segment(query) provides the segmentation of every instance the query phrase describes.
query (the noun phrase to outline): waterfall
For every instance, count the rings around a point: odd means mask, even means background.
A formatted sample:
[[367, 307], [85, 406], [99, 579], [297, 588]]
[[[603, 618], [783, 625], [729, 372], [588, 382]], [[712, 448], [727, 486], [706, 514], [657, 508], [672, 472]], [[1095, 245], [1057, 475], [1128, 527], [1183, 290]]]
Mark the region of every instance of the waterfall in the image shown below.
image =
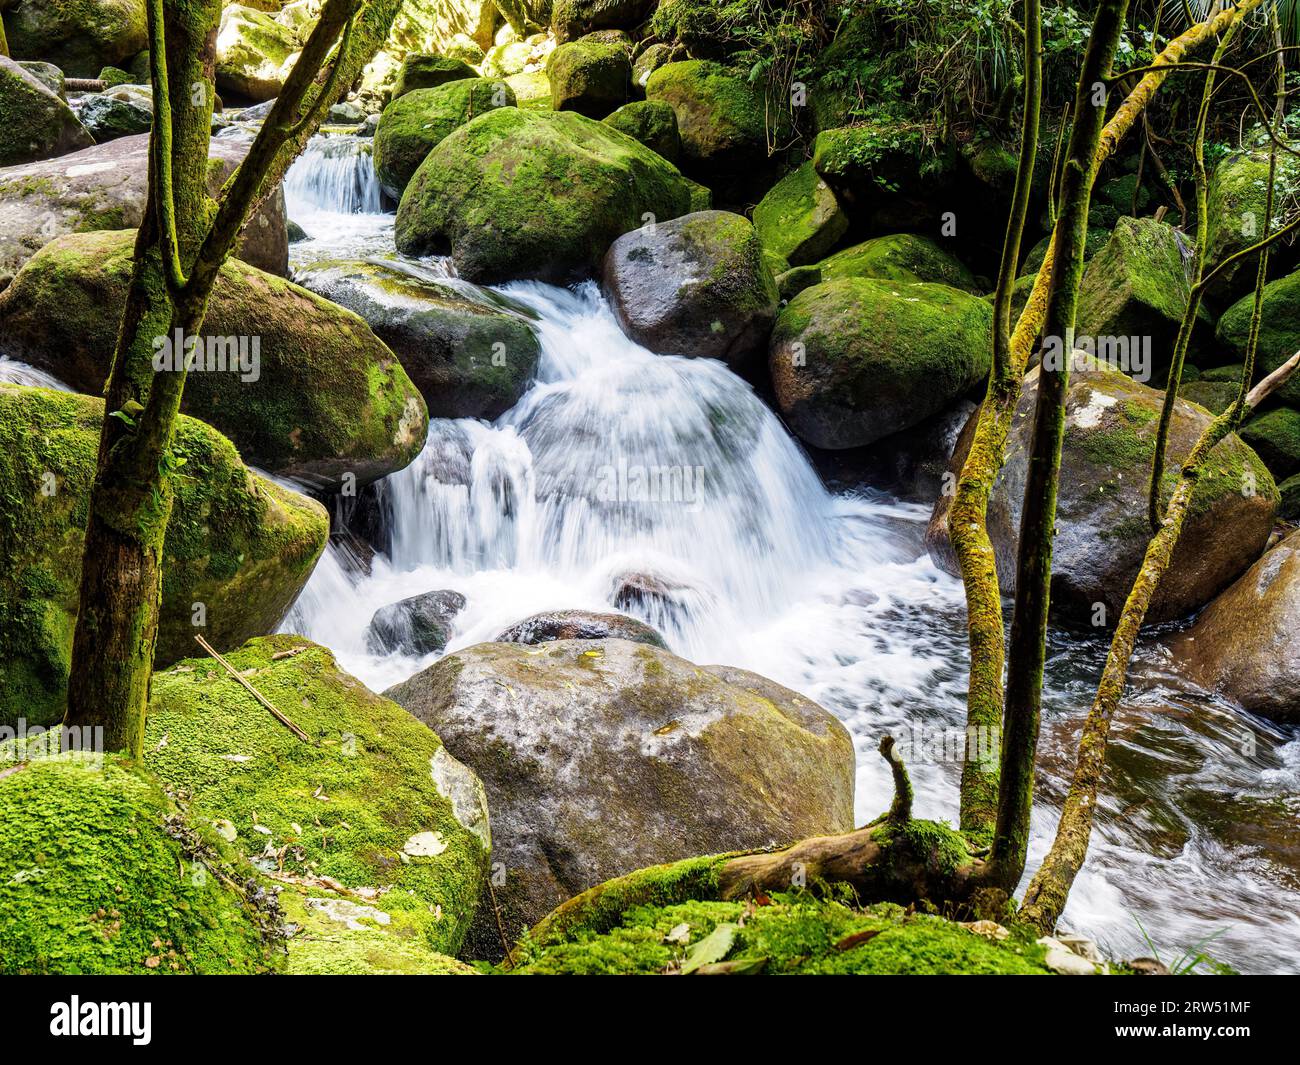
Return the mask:
[[372, 159], [372, 141], [352, 135], [323, 135], [312, 138], [308, 146], [291, 167], [285, 177], [285, 193], [296, 221], [295, 209], [304, 206], [310, 210], [344, 214], [377, 214], [381, 209], [381, 194]]

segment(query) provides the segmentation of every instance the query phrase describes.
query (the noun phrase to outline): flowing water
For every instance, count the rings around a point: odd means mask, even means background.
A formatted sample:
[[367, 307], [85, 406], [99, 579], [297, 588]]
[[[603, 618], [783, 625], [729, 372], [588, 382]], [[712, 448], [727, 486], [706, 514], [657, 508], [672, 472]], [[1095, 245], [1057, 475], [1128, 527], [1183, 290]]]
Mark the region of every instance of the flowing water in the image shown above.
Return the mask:
[[[594, 284], [567, 289], [517, 282], [496, 291], [531, 319], [543, 349], [536, 384], [497, 422], [435, 421], [419, 459], [380, 484], [392, 549], [362, 564], [341, 545], [331, 545], [284, 625], [334, 648], [344, 666], [379, 691], [434, 660], [369, 653], [364, 629], [376, 608], [423, 591], [450, 588], [467, 596], [448, 649], [472, 646], [536, 611], [573, 608], [609, 610], [617, 588], [628, 583], [653, 591], [628, 609], [662, 631], [675, 652], [694, 661], [750, 667], [812, 697], [839, 716], [856, 740], [858, 820], [874, 817], [891, 799], [888, 771], [875, 749], [883, 733], [912, 738], [917, 815], [953, 819], [961, 765], [933, 749], [963, 724], [966, 653], [961, 587], [931, 564], [921, 544], [928, 509], [864, 487], [833, 494], [766, 404], [719, 362], [653, 355], [625, 338]], [[1295, 971], [1300, 963], [1300, 739], [1216, 702], [1169, 673], [1159, 648], [1147, 648], [1135, 660], [1130, 696], [1115, 727], [1102, 815], [1063, 921], [1118, 958], [1149, 954], [1148, 935], [1165, 960], [1209, 938], [1208, 953], [1246, 972]], [[353, 138], [317, 139], [286, 178], [290, 215], [310, 236], [291, 249], [295, 266], [338, 257], [393, 256], [392, 215], [381, 215], [369, 157]], [[1103, 642], [1056, 635], [1050, 654], [1030, 869], [1046, 850], [1072, 765], [1073, 747], [1105, 653]], [[428, 259], [405, 264], [431, 280], [450, 278], [447, 263]]]

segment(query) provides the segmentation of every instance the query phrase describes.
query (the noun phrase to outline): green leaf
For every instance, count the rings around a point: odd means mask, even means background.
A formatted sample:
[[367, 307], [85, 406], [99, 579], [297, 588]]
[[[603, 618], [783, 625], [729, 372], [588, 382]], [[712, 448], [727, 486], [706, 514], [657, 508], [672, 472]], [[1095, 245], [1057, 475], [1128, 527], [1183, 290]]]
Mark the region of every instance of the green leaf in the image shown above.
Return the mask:
[[689, 948], [680, 972], [684, 975], [692, 973], [703, 966], [721, 962], [733, 948], [739, 926], [733, 923], [720, 923], [709, 934]]

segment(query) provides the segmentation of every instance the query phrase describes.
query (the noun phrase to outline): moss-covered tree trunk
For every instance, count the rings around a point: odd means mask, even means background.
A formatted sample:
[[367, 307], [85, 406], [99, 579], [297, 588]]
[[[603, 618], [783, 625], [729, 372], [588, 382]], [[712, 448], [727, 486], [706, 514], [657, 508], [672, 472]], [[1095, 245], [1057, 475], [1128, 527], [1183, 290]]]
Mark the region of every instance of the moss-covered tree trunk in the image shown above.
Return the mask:
[[[184, 371], [154, 371], [155, 338], [199, 335], [211, 289], [251, 210], [275, 187], [341, 90], [351, 83], [385, 38], [402, 0], [373, 0], [354, 21], [357, 0], [328, 0], [289, 78], [246, 157], [214, 203], [207, 194], [208, 150], [214, 89], [215, 41], [222, 0], [150, 0], [148, 7], [154, 99], [148, 204], [137, 238], [132, 281], [123, 312], [106, 395], [107, 404], [90, 503], [65, 724], [104, 729], [105, 748], [140, 753], [162, 590], [161, 553], [172, 504], [170, 446], [185, 384]], [[335, 60], [326, 64], [337, 41]]]

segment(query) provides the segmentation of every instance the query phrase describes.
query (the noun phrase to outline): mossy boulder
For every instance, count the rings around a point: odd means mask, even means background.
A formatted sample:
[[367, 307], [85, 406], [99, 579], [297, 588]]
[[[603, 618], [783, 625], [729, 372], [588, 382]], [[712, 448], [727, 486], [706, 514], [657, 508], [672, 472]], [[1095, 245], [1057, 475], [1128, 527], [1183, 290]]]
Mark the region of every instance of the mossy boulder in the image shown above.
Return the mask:
[[1261, 557], [1235, 582], [1213, 600], [1190, 627], [1170, 639], [1169, 646], [1177, 673], [1230, 699], [1244, 709], [1288, 726], [1300, 722], [1300, 657], [1295, 652], [1296, 633], [1300, 630], [1300, 533], [1293, 532]]
[[92, 94], [82, 99], [77, 113], [81, 122], [95, 143], [103, 143], [121, 137], [148, 132], [152, 125], [153, 113], [151, 108], [127, 99], [122, 99], [106, 94]]
[[54, 64], [37, 61], [23, 61], [18, 64], [63, 100], [66, 100], [65, 77], [62, 71]]
[[[0, 385], [0, 724], [22, 717], [41, 726], [61, 719], [80, 585], [82, 545], [102, 423], [103, 401], [91, 397], [18, 385]], [[192, 653], [197, 632], [223, 651], [253, 636], [274, 629], [301, 589], [325, 545], [330, 523], [322, 506], [250, 473], [228, 440], [203, 423], [182, 416], [171, 451], [184, 464], [175, 482], [175, 502], [164, 545], [162, 604], [155, 661], [160, 667]]]
[[770, 895], [760, 907], [746, 901], [698, 901], [630, 906], [610, 928], [570, 928], [542, 943], [526, 941], [516, 955], [511, 973], [522, 975], [658, 975], [662, 974], [825, 975], [1049, 975], [1044, 948], [1024, 934], [993, 938], [942, 917], [915, 913], [890, 902], [864, 907], [818, 896], [809, 890]]
[[681, 144], [675, 113], [669, 105], [654, 101], [633, 101], [622, 106], [605, 117], [603, 121], [620, 132], [631, 137], [675, 165], [680, 160]]
[[[1267, 149], [1235, 152], [1224, 157], [1215, 166], [1210, 178], [1207, 203], [1208, 263], [1214, 264], [1257, 243], [1267, 231], [1265, 222], [1269, 165]], [[1257, 270], [1258, 256], [1248, 256], [1219, 273], [1210, 282], [1207, 291], [1212, 298], [1222, 301], [1235, 300], [1250, 291]], [[1300, 161], [1279, 151], [1273, 226], [1284, 221], [1288, 199], [1300, 178]], [[1275, 244], [1271, 254], [1275, 260], [1285, 252]]]
[[[281, 476], [300, 479], [327, 491], [350, 475], [362, 485], [408, 465], [422, 447], [428, 422], [423, 400], [397, 360], [360, 317], [292, 283], [231, 258], [223, 266], [210, 299], [202, 333], [207, 363], [220, 367], [188, 374], [182, 409], [228, 434], [250, 463]], [[80, 393], [100, 394], [107, 378], [118, 324], [112, 309], [122, 306], [129, 287], [135, 234], [131, 230], [66, 235], [48, 245], [26, 264], [0, 298], [0, 322], [11, 354], [41, 368]]]
[[222, 855], [222, 844], [210, 827], [177, 805], [150, 773], [117, 758], [69, 752], [12, 764], [0, 754], [0, 936], [0, 973], [7, 975], [196, 974], [251, 974], [278, 967], [284, 951], [275, 944], [275, 913], [259, 910], [241, 886], [253, 873], [245, 861]]
[[616, 240], [605, 257], [602, 282], [622, 328], [635, 342], [658, 353], [722, 359], [738, 369], [765, 347], [777, 312], [778, 292], [752, 224], [741, 215], [720, 211], [705, 211], [634, 230]]
[[[1256, 358], [1257, 380], [1276, 369], [1300, 349], [1300, 270], [1287, 276], [1268, 283], [1264, 290]], [[1226, 311], [1217, 323], [1216, 338], [1219, 344], [1239, 360], [1243, 360], [1246, 350], [1254, 298], [1252, 293], [1243, 297]], [[1294, 375], [1273, 394], [1276, 398], [1293, 407], [1300, 407], [1300, 375]]]
[[210, 659], [188, 660], [154, 677], [144, 745], [146, 765], [171, 788], [186, 792], [191, 817], [205, 820], [259, 867], [265, 879], [281, 887], [280, 902], [290, 923], [300, 926], [288, 941], [289, 971], [352, 971], [357, 951], [378, 971], [423, 971], [420, 960], [457, 952], [475, 913], [486, 878], [491, 842], [483, 786], [426, 725], [341, 670], [328, 650], [294, 635], [252, 640], [227, 658], [240, 674], [309, 737], [304, 741], [252, 699], [227, 671]]
[[[768, 165], [768, 136], [766, 107], [761, 90], [715, 61], [690, 60], [662, 65], [651, 74], [646, 84], [646, 99], [668, 103], [676, 114], [682, 145], [683, 170], [712, 181], [747, 182]], [[777, 139], [782, 141], [784, 130], [777, 130]]]
[[549, 112], [502, 108], [479, 117], [449, 135], [428, 154], [402, 198], [396, 221], [397, 250], [414, 255], [450, 250], [460, 276], [480, 283], [527, 277], [562, 283], [592, 273], [616, 237], [644, 223], [647, 214], [663, 222], [689, 211], [692, 188], [675, 167], [634, 140], [604, 124], [571, 112]]
[[515, 93], [504, 81], [474, 77], [457, 79], [435, 87], [421, 88], [405, 93], [384, 110], [375, 133], [373, 157], [377, 175], [384, 190], [395, 199], [400, 199], [408, 183], [431, 149], [449, 134], [473, 118], [495, 108], [516, 106]]
[[90, 146], [95, 141], [63, 99], [33, 74], [8, 57], [0, 55], [0, 168], [61, 155]]
[[557, 40], [561, 42], [571, 41], [595, 30], [612, 29], [632, 29], [644, 21], [655, 7], [655, 0], [555, 0], [551, 8], [551, 27]]
[[[0, 289], [6, 285], [20, 266], [46, 243], [65, 233], [136, 228], [143, 218], [148, 188], [148, 134], [121, 138], [57, 158], [0, 169]], [[278, 274], [287, 273], [288, 252], [283, 193], [278, 187], [249, 221], [236, 245], [235, 254], [248, 263]], [[250, 142], [241, 138], [213, 138], [209, 150], [209, 191], [215, 194], [246, 153]]]
[[457, 80], [476, 79], [479, 73], [468, 63], [461, 59], [426, 53], [412, 53], [405, 56], [392, 89], [392, 99], [396, 100], [414, 90], [438, 87]]
[[809, 160], [787, 175], [764, 196], [753, 210], [754, 225], [765, 247], [781, 257], [791, 266], [810, 265], [826, 256], [847, 231], [849, 222], [834, 193], [819, 176]]
[[585, 640], [617, 638], [667, 649], [667, 644], [658, 632], [643, 622], [623, 614], [573, 610], [545, 612], [531, 616], [510, 626], [495, 637], [492, 642], [536, 645], [561, 640], [581, 639]]
[[[1190, 294], [1189, 272], [1195, 249], [1175, 228], [1152, 218], [1123, 218], [1118, 221], [1108, 241], [1089, 261], [1079, 289], [1076, 322], [1076, 336], [1094, 338], [1100, 346], [1109, 339], [1128, 341], [1129, 357], [1132, 361], [1134, 345], [1148, 345], [1149, 356], [1167, 365]], [[1192, 344], [1198, 348], [1208, 341], [1212, 320], [1203, 309], [1198, 327], [1192, 334]]]
[[1281, 497], [1278, 512], [1278, 518], [1288, 521], [1300, 521], [1300, 474], [1294, 474], [1277, 486]]
[[292, 29], [277, 21], [269, 13], [232, 3], [223, 9], [216, 44], [216, 85], [220, 93], [256, 102], [274, 99], [280, 92], [300, 49], [300, 42]]
[[540, 352], [538, 340], [527, 322], [504, 306], [472, 300], [453, 289], [374, 261], [320, 261], [299, 275], [304, 285], [360, 315], [396, 354], [424, 398], [431, 418], [495, 418], [514, 406], [533, 378]]
[[553, 109], [559, 111], [575, 111], [593, 118], [602, 118], [628, 101], [631, 94], [631, 65], [626, 51], [617, 46], [584, 39], [560, 45], [549, 56], [547, 67]]
[[821, 130], [813, 142], [813, 167], [840, 198], [850, 215], [880, 229], [888, 218], [895, 222], [893, 228], [909, 228], [897, 223], [910, 214], [916, 216], [912, 224], [919, 228], [923, 220], [935, 223], [934, 195], [951, 191], [955, 165], [947, 155], [932, 153], [927, 144], [924, 122], [882, 113], [851, 125]]
[[780, 312], [771, 339], [769, 363], [778, 408], [795, 434], [816, 448], [841, 449], [865, 445], [917, 424], [952, 403], [987, 377], [991, 356], [991, 308], [986, 301], [943, 284], [899, 284], [874, 278], [844, 277], [804, 289]]
[[919, 234], [902, 233], [877, 237], [843, 250], [819, 263], [822, 279], [829, 280], [844, 277], [865, 277], [904, 283], [925, 282], [943, 284], [972, 293], [978, 292], [980, 288], [972, 272], [954, 255], [931, 238]]
[[684, 48], [661, 42], [648, 45], [633, 61], [633, 92], [643, 97], [649, 79], [655, 70], [668, 63], [685, 59], [686, 55]]
[[1239, 430], [1242, 439], [1256, 451], [1279, 481], [1300, 471], [1300, 410], [1288, 407], [1279, 407], [1254, 417]]
[[[505, 867], [505, 883], [494, 886], [506, 934], [514, 938], [569, 896], [615, 876], [650, 864], [840, 831], [852, 824], [853, 758], [851, 739], [836, 719], [813, 702], [754, 674], [726, 667], [693, 665], [656, 646], [619, 639], [554, 641], [536, 647], [492, 642], [453, 653], [386, 693], [438, 732], [450, 751], [482, 775], [491, 807], [495, 860]], [[500, 934], [484, 912], [470, 936], [469, 956], [500, 957]]]
[[4, 6], [4, 28], [10, 54], [14, 59], [44, 60], [56, 64], [70, 77], [93, 78], [105, 64], [116, 64], [128, 59], [147, 45], [146, 0], [12, 0]]
[[[1140, 568], [1151, 533], [1147, 518], [1147, 490], [1163, 394], [1085, 356], [1077, 355], [1066, 399], [1066, 425], [1061, 465], [1051, 593], [1052, 613], [1058, 620], [1083, 627], [1114, 627]], [[1279, 498], [1274, 482], [1260, 458], [1234, 434], [1215, 447], [1195, 488], [1178, 548], [1146, 616], [1151, 625], [1184, 617], [1202, 607], [1253, 563], [1269, 539]], [[1011, 594], [1039, 372], [1036, 368], [1026, 379], [1008, 443], [1006, 462], [994, 486], [988, 510], [988, 527], [1005, 593]], [[1166, 493], [1172, 488], [1183, 460], [1212, 418], [1208, 412], [1182, 399], [1175, 403], [1163, 480]], [[948, 536], [949, 496], [943, 495], [936, 504], [926, 536], [930, 554], [939, 567], [955, 575], [958, 571]], [[959, 471], [968, 453], [975, 426], [971, 418], [954, 451], [948, 470]]]

